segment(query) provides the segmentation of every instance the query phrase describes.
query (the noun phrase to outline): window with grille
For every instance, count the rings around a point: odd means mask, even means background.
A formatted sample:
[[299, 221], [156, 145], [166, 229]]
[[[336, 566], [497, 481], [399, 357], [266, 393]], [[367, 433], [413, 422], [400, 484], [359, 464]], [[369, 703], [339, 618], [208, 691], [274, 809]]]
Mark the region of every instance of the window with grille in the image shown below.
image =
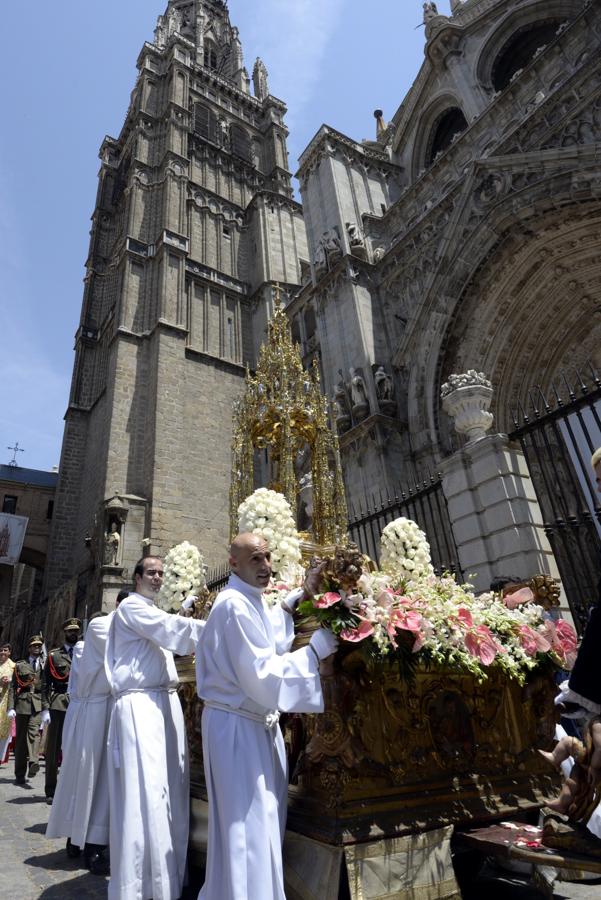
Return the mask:
[[194, 103], [193, 127], [194, 133], [200, 137], [213, 143], [218, 143], [218, 135], [219, 131], [217, 117], [208, 107], [200, 103]]
[[246, 130], [237, 124], [233, 124], [230, 131], [231, 139], [231, 145], [232, 153], [248, 162], [252, 162], [251, 142], [250, 138]]

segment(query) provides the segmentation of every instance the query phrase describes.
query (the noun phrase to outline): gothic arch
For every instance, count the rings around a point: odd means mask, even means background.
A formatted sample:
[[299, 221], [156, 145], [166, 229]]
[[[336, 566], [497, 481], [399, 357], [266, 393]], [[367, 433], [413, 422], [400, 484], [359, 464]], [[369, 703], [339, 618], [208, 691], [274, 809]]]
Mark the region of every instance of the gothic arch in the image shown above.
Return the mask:
[[453, 122], [457, 125], [457, 130], [465, 130], [467, 123], [462, 108], [461, 101], [454, 95], [446, 92], [436, 98], [425, 111], [418, 125], [416, 138], [413, 150], [413, 177], [418, 177], [421, 170], [428, 167], [434, 160], [433, 148], [437, 147], [436, 152], [443, 151], [451, 144]]
[[[473, 368], [486, 372], [495, 385], [496, 430], [511, 429], [510, 408], [536, 383], [546, 390], [563, 369], [592, 359], [601, 367], [601, 265], [601, 188], [592, 169], [587, 174], [591, 187], [587, 198], [576, 196], [571, 172], [556, 172], [496, 202], [486, 218], [472, 218], [471, 227], [458, 226], [455, 249], [430, 285], [419, 315], [420, 324], [413, 333], [421, 337], [412, 350], [413, 363], [409, 393], [409, 427], [418, 457], [430, 458], [448, 450], [446, 427], [440, 416], [440, 387], [450, 373]], [[469, 247], [469, 254], [461, 253], [460, 246]]]
[[476, 78], [485, 87], [495, 90], [502, 89], [508, 85], [496, 86], [502, 74], [508, 75], [507, 84], [515, 71], [526, 66], [531, 61], [538, 46], [551, 43], [560, 24], [574, 18], [582, 9], [582, 0], [536, 0], [511, 11], [501, 21], [487, 41], [482, 46], [476, 64]]

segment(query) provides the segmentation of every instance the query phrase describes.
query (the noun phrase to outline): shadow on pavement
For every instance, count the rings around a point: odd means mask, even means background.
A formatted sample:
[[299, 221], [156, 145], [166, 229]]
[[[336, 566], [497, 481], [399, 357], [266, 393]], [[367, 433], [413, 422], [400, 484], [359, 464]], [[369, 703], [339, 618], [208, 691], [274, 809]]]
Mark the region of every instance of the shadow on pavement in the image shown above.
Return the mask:
[[20, 805], [38, 803], [38, 804], [45, 803], [45, 797], [42, 795], [27, 795], [29, 796], [18, 797], [9, 799], [5, 801], [8, 804]]
[[68, 882], [51, 886], [40, 893], [38, 900], [67, 900], [67, 898], [73, 898], [73, 900], [86, 900], [86, 898], [97, 898], [106, 896], [106, 889], [107, 879], [87, 873]]
[[70, 871], [85, 870], [83, 862], [77, 859], [70, 859], [67, 855], [63, 847], [62, 849], [45, 854], [28, 858], [24, 860], [25, 864], [33, 867], [42, 868], [52, 871]]
[[24, 831], [31, 833], [45, 835], [47, 826], [47, 823], [42, 823], [33, 825], [24, 828]]

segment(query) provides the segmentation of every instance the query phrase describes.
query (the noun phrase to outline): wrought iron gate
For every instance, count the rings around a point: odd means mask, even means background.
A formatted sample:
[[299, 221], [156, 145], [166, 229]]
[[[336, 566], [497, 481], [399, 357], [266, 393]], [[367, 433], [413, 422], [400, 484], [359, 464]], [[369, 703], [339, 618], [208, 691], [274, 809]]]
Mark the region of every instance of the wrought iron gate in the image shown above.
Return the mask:
[[571, 610], [578, 628], [582, 630], [587, 621], [588, 609], [598, 596], [597, 583], [601, 574], [601, 509], [590, 464], [590, 456], [601, 443], [601, 382], [598, 374], [592, 366], [589, 372], [562, 376], [546, 395], [538, 386], [529, 391], [527, 403], [512, 411], [514, 431], [508, 436], [521, 444], [543, 516], [544, 527], [556, 560]]
[[430, 544], [433, 567], [437, 573], [450, 572], [456, 574], [460, 581], [463, 577], [443, 489], [441, 475], [433, 476], [412, 488], [400, 489], [394, 497], [381, 498], [379, 504], [375, 499], [369, 504], [360, 505], [358, 510], [352, 509], [349, 524], [349, 532], [352, 539], [359, 547], [362, 552], [370, 556], [374, 561], [379, 562], [380, 535], [386, 524], [401, 516], [411, 519], [416, 522], [425, 533]]

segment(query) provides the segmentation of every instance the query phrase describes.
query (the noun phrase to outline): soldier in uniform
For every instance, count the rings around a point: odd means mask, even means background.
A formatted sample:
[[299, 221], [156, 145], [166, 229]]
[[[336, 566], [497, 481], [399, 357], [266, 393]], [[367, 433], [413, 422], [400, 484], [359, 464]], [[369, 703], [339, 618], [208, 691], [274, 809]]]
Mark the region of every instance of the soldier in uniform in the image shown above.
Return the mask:
[[50, 722], [47, 733], [45, 760], [45, 791], [47, 802], [51, 803], [56, 789], [59, 755], [61, 751], [63, 725], [69, 700], [68, 693], [68, 684], [74, 647], [80, 637], [82, 623], [74, 617], [63, 622], [64, 642], [63, 646], [50, 651], [44, 668], [42, 694], [44, 703], [50, 711]]
[[15, 769], [15, 780], [17, 784], [25, 785], [27, 776], [32, 779], [39, 770], [39, 745], [42, 722], [42, 710], [47, 708], [42, 695], [42, 683], [43, 667], [41, 657], [43, 638], [39, 635], [33, 635], [28, 644], [29, 656], [16, 663], [10, 687], [8, 700], [9, 708], [7, 715], [11, 718], [16, 718]]

